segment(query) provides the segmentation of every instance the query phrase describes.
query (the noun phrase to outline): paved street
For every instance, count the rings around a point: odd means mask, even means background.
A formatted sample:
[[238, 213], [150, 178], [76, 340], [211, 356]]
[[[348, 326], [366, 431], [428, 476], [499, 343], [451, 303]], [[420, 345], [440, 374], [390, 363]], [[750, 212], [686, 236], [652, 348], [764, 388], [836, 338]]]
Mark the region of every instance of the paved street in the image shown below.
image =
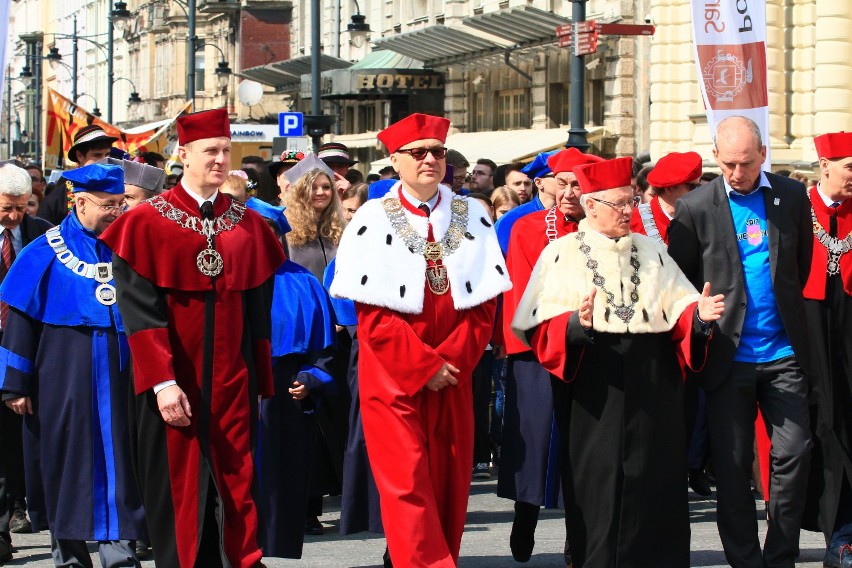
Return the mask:
[[[511, 502], [495, 496], [496, 480], [473, 482], [466, 530], [464, 536], [459, 566], [463, 568], [563, 567], [561, 553], [564, 536], [563, 520], [560, 511], [544, 511], [536, 533], [535, 554], [529, 563], [522, 565], [512, 561], [508, 544], [513, 511]], [[268, 567], [363, 568], [381, 566], [381, 558], [385, 545], [382, 537], [368, 533], [346, 537], [337, 536], [337, 526], [339, 499], [330, 497], [325, 503], [327, 512], [321, 519], [327, 530], [323, 537], [307, 537], [303, 560], [264, 559]], [[691, 565], [695, 567], [721, 567], [726, 566], [715, 526], [715, 500], [699, 500], [696, 495], [690, 493], [690, 506], [692, 525]], [[47, 532], [29, 535], [12, 535], [18, 552], [6, 566], [22, 565], [45, 568], [52, 566]], [[798, 567], [821, 568], [824, 549], [821, 535], [803, 531], [801, 539], [801, 557]], [[153, 561], [145, 561], [143, 567], [154, 567]], [[94, 565], [98, 565], [97, 554], [93, 554]], [[761, 520], [761, 531], [765, 531], [765, 523]]]

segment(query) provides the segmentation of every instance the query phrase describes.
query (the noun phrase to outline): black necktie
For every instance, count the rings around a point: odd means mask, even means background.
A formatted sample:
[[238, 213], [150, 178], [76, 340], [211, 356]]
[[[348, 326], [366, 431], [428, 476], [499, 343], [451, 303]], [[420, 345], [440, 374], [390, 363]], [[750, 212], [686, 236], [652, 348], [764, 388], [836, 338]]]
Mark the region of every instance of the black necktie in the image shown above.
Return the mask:
[[427, 217], [429, 217], [431, 212], [429, 205], [425, 203], [421, 203], [417, 208], [424, 212]]
[[837, 226], [836, 211], [840, 204], [839, 202], [835, 202], [829, 207], [835, 210], [832, 212], [835, 213], [830, 216], [830, 221], [829, 236], [833, 237], [837, 237]]
[[204, 201], [200, 206], [200, 213], [202, 218], [204, 219], [213, 220], [213, 206], [212, 202], [208, 201]]

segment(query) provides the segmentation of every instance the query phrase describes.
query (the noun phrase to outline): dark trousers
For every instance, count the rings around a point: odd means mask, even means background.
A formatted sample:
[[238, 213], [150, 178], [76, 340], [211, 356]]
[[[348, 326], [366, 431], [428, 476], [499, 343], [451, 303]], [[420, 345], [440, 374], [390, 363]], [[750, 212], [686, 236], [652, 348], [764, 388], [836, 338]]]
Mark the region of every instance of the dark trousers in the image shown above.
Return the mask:
[[16, 502], [24, 504], [25, 490], [22, 433], [22, 417], [7, 407], [4, 403], [0, 402], [0, 532], [8, 532], [10, 517]]
[[472, 374], [474, 429], [474, 464], [490, 462], [492, 446], [490, 436], [490, 425], [493, 361], [492, 350], [486, 350]]
[[[51, 535], [51, 549], [54, 563], [57, 568], [92, 568], [93, 566], [86, 541], [70, 540], [62, 540], [54, 539]], [[102, 541], [98, 542], [99, 558], [102, 568], [137, 568], [141, 566], [135, 554], [133, 541], [123, 540], [116, 541]]]
[[[732, 568], [794, 568], [794, 558], [798, 555], [798, 543], [810, 464], [811, 436], [807, 398], [807, 381], [793, 355], [767, 363], [755, 364], [734, 362], [729, 377], [716, 389], [706, 392], [708, 420], [717, 486], [717, 524], [727, 559]], [[754, 424], [758, 404], [763, 415], [772, 444], [771, 455], [770, 499], [767, 512], [768, 529], [763, 554], [758, 539], [755, 502], [750, 486], [753, 457]]]

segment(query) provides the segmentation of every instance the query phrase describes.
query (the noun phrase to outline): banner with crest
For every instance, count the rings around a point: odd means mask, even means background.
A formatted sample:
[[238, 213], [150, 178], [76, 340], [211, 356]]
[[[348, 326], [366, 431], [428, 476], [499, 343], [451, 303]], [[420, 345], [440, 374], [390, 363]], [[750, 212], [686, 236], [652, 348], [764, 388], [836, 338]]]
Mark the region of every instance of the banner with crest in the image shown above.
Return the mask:
[[764, 169], [768, 170], [771, 163], [770, 155], [766, 44], [766, 13], [765, 0], [743, 0], [735, 2], [708, 2], [704, 0], [691, 0], [695, 57], [701, 91], [711, 133], [715, 137], [717, 124], [729, 116], [738, 115], [748, 117], [757, 123], [767, 149]]
[[[47, 121], [45, 126], [46, 136], [44, 147], [44, 165], [46, 169], [64, 169], [68, 167], [67, 153], [73, 143], [73, 138], [77, 131], [86, 126], [94, 124], [102, 127], [106, 133], [119, 139], [114, 145], [132, 156], [148, 151], [160, 153], [168, 160], [176, 151], [177, 139], [175, 117], [166, 123], [156, 128], [127, 131], [122, 130], [97, 117], [52, 89], [48, 89]], [[188, 102], [177, 116], [189, 111], [192, 102]]]

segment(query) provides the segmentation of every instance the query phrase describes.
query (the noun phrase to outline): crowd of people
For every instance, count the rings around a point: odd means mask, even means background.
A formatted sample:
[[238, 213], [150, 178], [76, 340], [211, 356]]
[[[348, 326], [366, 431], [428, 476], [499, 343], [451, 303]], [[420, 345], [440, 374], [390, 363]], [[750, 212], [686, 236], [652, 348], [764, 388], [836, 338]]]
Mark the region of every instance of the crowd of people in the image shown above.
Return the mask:
[[[79, 131], [66, 158], [79, 166], [47, 185], [41, 168], [12, 161], [0, 163], [0, 560], [13, 559], [12, 533], [49, 530], [55, 566], [92, 566], [86, 542], [95, 541], [104, 567], [136, 566], [148, 555], [161, 567], [263, 567], [263, 557], [302, 558], [305, 534], [322, 535], [323, 497], [341, 495], [340, 534], [384, 533], [386, 567], [457, 566], [471, 482], [497, 475], [497, 495], [515, 502], [507, 553], [520, 563], [532, 558], [541, 507], [565, 509], [565, 567], [689, 566], [689, 492], [716, 497], [718, 527], [727, 562], [736, 568], [794, 567], [802, 528], [825, 534], [825, 566], [852, 568], [852, 421], [852, 349], [846, 331], [852, 291], [852, 133], [829, 133], [815, 138], [821, 178], [813, 184], [762, 170], [766, 152], [756, 123], [733, 116], [717, 125], [713, 153], [720, 175], [710, 174], [696, 152], [671, 152], [646, 169], [629, 157], [606, 159], [572, 148], [541, 153], [525, 165], [474, 161], [445, 146], [450, 122], [416, 112], [378, 133], [392, 165], [365, 178], [344, 144], [324, 143], [317, 153], [286, 151], [271, 162], [245, 156], [240, 170], [231, 170], [230, 124], [224, 108], [178, 117], [179, 165], [167, 175], [160, 154], [124, 155], [97, 125]], [[758, 539], [755, 490], [767, 507], [765, 542]]]

